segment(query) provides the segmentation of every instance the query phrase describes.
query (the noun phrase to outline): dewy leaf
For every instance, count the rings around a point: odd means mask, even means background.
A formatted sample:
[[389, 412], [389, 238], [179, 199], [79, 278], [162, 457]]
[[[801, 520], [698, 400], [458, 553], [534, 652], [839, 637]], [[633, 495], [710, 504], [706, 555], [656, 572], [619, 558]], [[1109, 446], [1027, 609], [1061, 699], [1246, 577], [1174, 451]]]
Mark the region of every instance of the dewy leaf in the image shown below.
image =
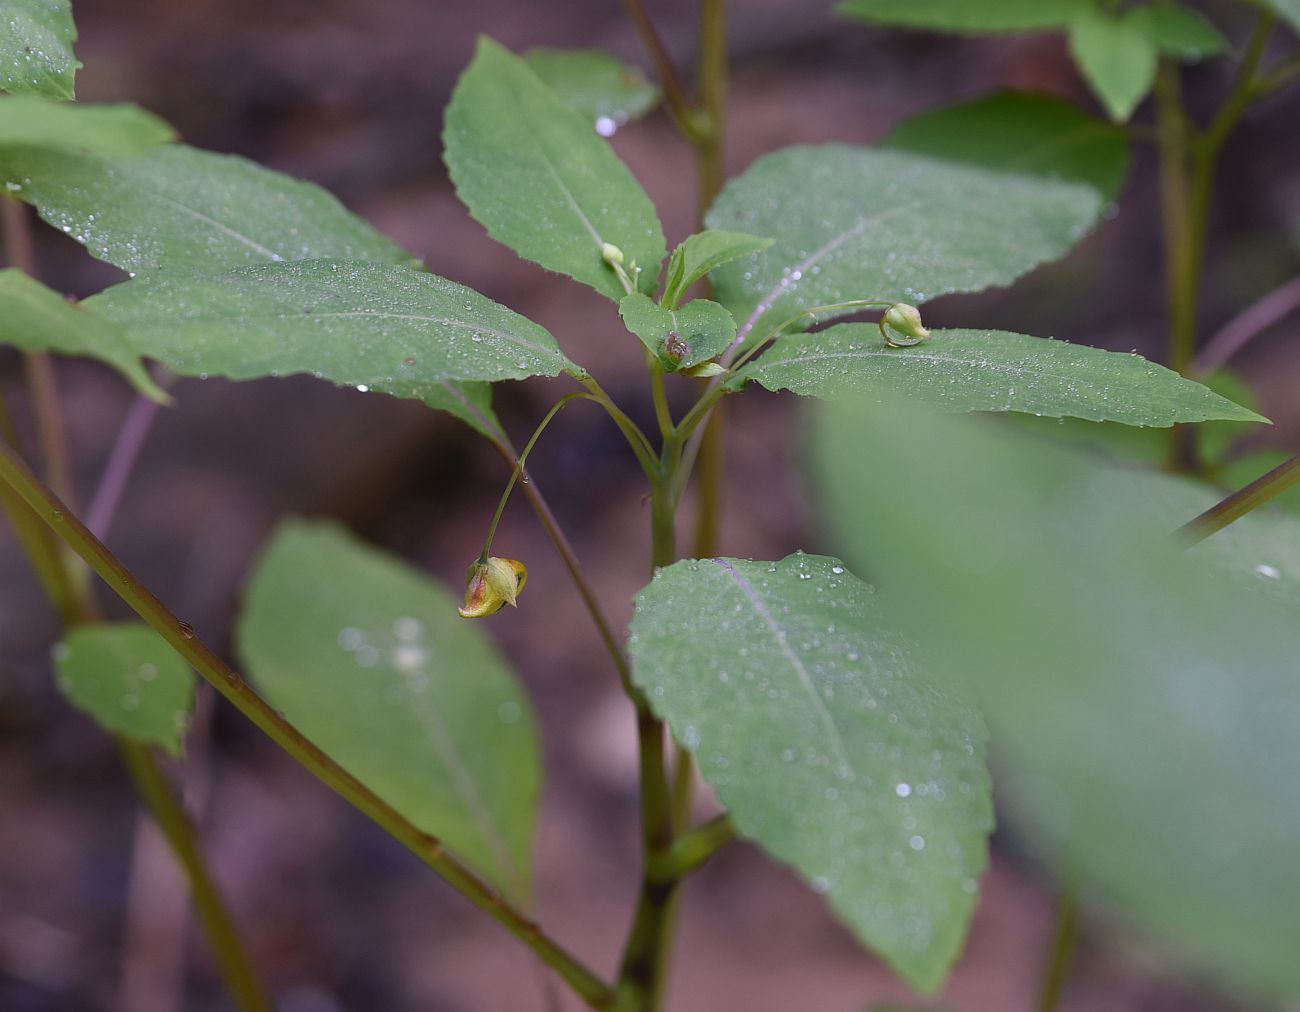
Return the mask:
[[527, 51], [523, 57], [529, 68], [566, 104], [584, 116], [600, 136], [610, 137], [620, 126], [649, 112], [659, 101], [659, 90], [640, 69], [624, 63], [615, 56], [599, 50], [562, 50], [539, 48]]
[[1129, 12], [1128, 18], [1143, 31], [1157, 49], [1175, 58], [1190, 62], [1223, 54], [1229, 49], [1228, 42], [1213, 24], [1201, 12], [1177, 4], [1159, 1], [1148, 6], [1136, 8]]
[[73, 99], [75, 71], [82, 65], [73, 55], [72, 44], [77, 37], [69, 0], [0, 0], [0, 24], [5, 28], [0, 34], [0, 90], [16, 94], [34, 94], [58, 100]]
[[57, 685], [69, 700], [110, 732], [159, 746], [179, 756], [193, 703], [195, 676], [173, 648], [146, 625], [134, 623], [84, 625], [70, 631], [54, 652]]
[[1119, 18], [1091, 6], [1081, 11], [1070, 24], [1069, 37], [1070, 51], [1081, 72], [1112, 118], [1118, 122], [1125, 122], [1153, 86], [1157, 64], [1157, 50], [1143, 26], [1132, 14]]
[[131, 273], [158, 270], [171, 272], [208, 271], [267, 261], [300, 260], [325, 257], [409, 264], [414, 258], [348, 211], [327, 191], [234, 156], [217, 154], [182, 145], [168, 145], [133, 158], [114, 158], [33, 148], [0, 150], [0, 176], [13, 194], [35, 206], [42, 218], [83, 244], [92, 255]]
[[34, 96], [16, 96], [0, 100], [0, 148], [14, 146], [52, 147], [77, 152], [83, 151], [106, 155], [134, 155], [175, 140], [175, 132], [166, 122], [136, 106], [128, 104], [72, 104], [52, 101]]
[[688, 237], [674, 250], [669, 263], [662, 302], [666, 307], [675, 308], [691, 286], [715, 269], [728, 262], [762, 251], [772, 245], [773, 240], [744, 234], [717, 230], [706, 230]]
[[980, 695], [991, 727], [999, 797], [1020, 838], [1092, 896], [1108, 899], [1128, 921], [1189, 952], [1201, 971], [1213, 970], [1276, 999], [1300, 996], [1294, 939], [1300, 935], [1300, 882], [1293, 857], [1300, 834], [1300, 680], [1300, 522], [1281, 516], [1250, 516], [1189, 551], [1170, 532], [1217, 499], [1217, 493], [1170, 477], [1102, 464], [987, 419], [956, 419], [844, 401], [824, 408], [815, 443], [829, 517], [847, 554], [877, 575], [890, 618], [915, 642], [918, 657]]
[[972, 708], [935, 687], [914, 664], [907, 644], [883, 619], [873, 588], [853, 577], [836, 559], [798, 554], [777, 563], [717, 559], [682, 561], [662, 570], [637, 598], [629, 645], [634, 680], [683, 746], [695, 753], [701, 775], [714, 787], [740, 833], [801, 872], [856, 935], [915, 986], [929, 992], [941, 984], [963, 944], [993, 821], [983, 757], [984, 726]]
[[794, 335], [779, 340], [768, 352], [739, 371], [733, 382], [739, 385], [749, 378], [772, 390], [789, 389], [801, 395], [829, 398], [853, 395], [898, 396], [950, 411], [1013, 411], [1048, 416], [1119, 422], [1137, 426], [1162, 426], [1215, 419], [1263, 422], [1268, 420], [1196, 383], [1134, 354], [1110, 352], [1077, 344], [999, 331], [935, 330], [925, 342], [905, 348], [887, 348], [875, 324], [841, 324], [819, 332]]
[[86, 306], [122, 327], [135, 350], [184, 375], [217, 375], [239, 380], [304, 372], [339, 384], [425, 401], [474, 422], [455, 407], [448, 385], [467, 381], [490, 381], [583, 372], [565, 357], [547, 330], [470, 289], [425, 272], [393, 265], [325, 260], [261, 264], [210, 275], [148, 275], [110, 288], [86, 301]]
[[236, 630], [237, 647], [251, 676], [269, 701], [309, 738], [419, 828], [435, 835], [517, 901], [527, 901], [532, 875], [531, 848], [540, 780], [538, 745], [530, 704], [512, 672], [481, 628], [457, 616], [457, 598], [424, 575], [360, 542], [328, 522], [292, 521], [282, 525], [258, 562]]
[[727, 186], [707, 216], [708, 226], [774, 236], [777, 242], [766, 251], [729, 263], [714, 272], [716, 296], [740, 321], [745, 340], [758, 339], [802, 310], [852, 299], [885, 299], [917, 304], [939, 295], [1007, 284], [1034, 267], [1067, 251], [1095, 221], [1101, 198], [1092, 187], [958, 165], [901, 152], [827, 145], [788, 148], [763, 157]]
[[167, 402], [167, 395], [154, 384], [126, 337], [115, 324], [88, 311], [80, 305], [72, 303], [16, 268], [0, 269], [0, 344], [8, 344], [26, 351], [49, 351], [64, 355], [81, 355], [94, 357], [114, 367], [143, 394], [160, 402]]
[[1124, 129], [1086, 114], [1072, 104], [1050, 96], [1034, 93], [1005, 91], [919, 115], [901, 123], [881, 143], [881, 147], [990, 168], [1091, 184], [1109, 201], [1115, 199], [1126, 175], [1129, 161], [1129, 146]]
[[691, 368], [718, 355], [730, 344], [736, 333], [735, 319], [723, 306], [707, 300], [694, 300], [679, 309], [670, 310], [658, 305], [642, 293], [631, 293], [620, 302], [619, 312], [625, 324], [660, 361], [668, 371]]
[[891, 26], [928, 29], [946, 32], [973, 33], [1036, 30], [1064, 27], [1075, 12], [1092, 0], [845, 0], [836, 7], [841, 16]]
[[638, 288], [652, 291], [666, 250], [660, 222], [644, 190], [583, 115], [568, 107], [522, 60], [484, 37], [471, 64], [460, 78], [446, 113], [445, 158], [460, 199], [493, 238], [547, 269], [568, 275], [617, 301], [626, 294], [616, 275], [601, 257], [604, 242], [619, 247], [628, 266], [634, 261], [639, 269]]

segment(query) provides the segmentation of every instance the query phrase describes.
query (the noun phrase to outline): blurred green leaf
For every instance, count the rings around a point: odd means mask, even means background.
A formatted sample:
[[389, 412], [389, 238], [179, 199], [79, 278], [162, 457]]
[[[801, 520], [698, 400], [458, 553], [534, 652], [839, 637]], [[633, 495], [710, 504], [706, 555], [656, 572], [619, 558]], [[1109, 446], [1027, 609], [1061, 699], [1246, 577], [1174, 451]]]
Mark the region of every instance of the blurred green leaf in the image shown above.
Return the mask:
[[136, 106], [128, 104], [73, 104], [52, 101], [34, 96], [14, 96], [0, 101], [0, 147], [16, 145], [62, 149], [108, 155], [134, 155], [175, 140], [175, 131], [166, 122]]
[[1300, 523], [1283, 517], [1253, 515], [1189, 552], [1170, 533], [1217, 497], [1202, 486], [1157, 474], [1106, 466], [988, 420], [942, 418], [896, 407], [843, 403], [824, 408], [815, 442], [828, 513], [850, 558], [869, 565], [884, 589], [888, 618], [913, 638], [923, 661], [979, 692], [992, 727], [999, 796], [1017, 828], [1053, 866], [1106, 897], [1135, 923], [1192, 953], [1203, 966], [1266, 993], [1300, 995], [1300, 973], [1292, 942], [1300, 930], [1300, 886], [1292, 858], [1300, 830], [1300, 682], [1295, 677], [1300, 641]]
[[753, 380], [770, 389], [789, 389], [802, 395], [829, 398], [858, 394], [905, 397], [950, 411], [1014, 411], [1055, 417], [1066, 416], [1138, 426], [1160, 426], [1222, 418], [1259, 422], [1267, 420], [1194, 382], [1138, 356], [1104, 351], [1077, 344], [997, 331], [937, 330], [919, 346], [888, 348], [875, 324], [840, 324], [823, 331], [780, 338], [769, 351], [737, 373], [734, 384]]
[[116, 369], [143, 394], [160, 402], [167, 402], [167, 395], [155, 385], [127, 338], [115, 324], [89, 312], [79, 304], [72, 303], [16, 268], [0, 269], [0, 344], [8, 344], [26, 351], [49, 351], [64, 355], [82, 355], [97, 358]]
[[75, 72], [82, 64], [74, 57], [72, 45], [77, 36], [69, 0], [0, 0], [0, 22], [6, 29], [0, 36], [0, 89], [14, 94], [35, 94], [58, 100], [73, 99]]
[[948, 163], [902, 152], [827, 145], [788, 148], [761, 158], [726, 187], [706, 217], [709, 226], [776, 237], [770, 249], [726, 264], [713, 273], [717, 299], [734, 313], [747, 340], [760, 338], [802, 310], [852, 299], [889, 299], [917, 304], [940, 295], [1008, 284], [1040, 263], [1061, 256], [1086, 232], [1097, 216], [1101, 198], [1092, 187]]
[[[624, 323], [659, 360], [667, 371], [689, 368], [713, 358], [725, 350], [735, 336], [736, 324], [730, 313], [719, 304], [706, 300], [694, 300], [679, 309], [670, 310], [662, 307], [642, 293], [632, 293], [621, 300], [619, 310]], [[676, 335], [683, 353], [674, 361], [666, 352], [666, 344], [670, 334]]]
[[487, 38], [481, 38], [473, 61], [460, 78], [446, 113], [445, 158], [460, 199], [493, 238], [547, 269], [565, 274], [618, 301], [625, 293], [616, 275], [602, 258], [602, 244], [611, 243], [621, 250], [629, 267], [635, 261], [641, 272], [637, 283], [642, 290], [653, 289], [666, 245], [657, 215], [644, 190], [604, 140], [594, 134], [590, 120], [567, 106], [521, 59]]
[[68, 700], [110, 732], [162, 747], [174, 755], [180, 755], [194, 697], [195, 676], [173, 648], [146, 625], [134, 623], [85, 625], [71, 630], [54, 650], [57, 684]]
[[1092, 6], [1081, 10], [1070, 23], [1069, 36], [1070, 51], [1082, 74], [1111, 117], [1118, 122], [1126, 122], [1154, 84], [1157, 65], [1157, 50], [1142, 19], [1135, 19], [1132, 13], [1116, 17]]
[[690, 287], [709, 273], [724, 264], [741, 257], [760, 252], [772, 245], [773, 240], [744, 234], [713, 230], [706, 230], [689, 237], [676, 247], [671, 256], [665, 282], [662, 302], [666, 307], [675, 308]]
[[922, 114], [900, 123], [881, 143], [881, 147], [990, 168], [1087, 183], [1098, 189], [1107, 201], [1114, 201], [1124, 180], [1129, 162], [1129, 146], [1124, 129], [1086, 114], [1071, 104], [1050, 96], [1034, 93], [1005, 91]]
[[537, 48], [522, 54], [526, 64], [549, 88], [569, 106], [584, 116], [600, 136], [611, 136], [619, 127], [648, 113], [659, 101], [659, 90], [639, 68], [626, 64], [613, 55], [600, 50], [564, 50]]
[[739, 832], [800, 872], [850, 929], [913, 985], [929, 992], [941, 984], [963, 944], [993, 821], [983, 757], [983, 725], [967, 704], [936, 689], [912, 661], [907, 643], [883, 620], [873, 591], [832, 558], [797, 554], [777, 563], [719, 559], [683, 561], [660, 570], [637, 599], [628, 643], [634, 680], [681, 744], [695, 754], [701, 775], [713, 786]]
[[531, 891], [531, 850], [540, 779], [540, 760], [531, 707], [518, 682], [481, 627], [456, 615], [457, 599], [434, 581], [325, 522], [289, 521], [279, 528], [256, 566], [236, 632], [238, 649], [250, 674], [269, 702], [314, 742], [416, 826], [435, 835], [517, 901], [526, 901]]
[[1190, 62], [1223, 54], [1230, 48], [1228, 42], [1204, 14], [1191, 8], [1168, 2], [1157, 2], [1148, 6], [1136, 8], [1129, 12], [1128, 17], [1141, 30], [1159, 51], [1178, 59]]
[[972, 33], [1036, 30], [1064, 27], [1076, 11], [1092, 0], [845, 0], [835, 8], [842, 16], [874, 23], [947, 32]]
[[158, 270], [171, 272], [208, 271], [267, 261], [300, 260], [325, 257], [410, 264], [414, 258], [352, 214], [326, 191], [234, 156], [216, 154], [183, 145], [167, 145], [132, 158], [108, 158], [90, 154], [34, 148], [13, 148], [0, 151], [0, 176], [15, 195], [35, 206], [43, 219], [84, 245], [92, 255], [131, 273]]
[[482, 431], [485, 426], [462, 403], [476, 398], [456, 386], [464, 381], [490, 381], [583, 372], [565, 357], [547, 330], [468, 288], [422, 271], [385, 264], [323, 260], [260, 264], [210, 275], [148, 275], [110, 288], [86, 301], [86, 306], [121, 326], [135, 350], [184, 375], [220, 375], [236, 380], [304, 373], [339, 384], [420, 400], [458, 415]]

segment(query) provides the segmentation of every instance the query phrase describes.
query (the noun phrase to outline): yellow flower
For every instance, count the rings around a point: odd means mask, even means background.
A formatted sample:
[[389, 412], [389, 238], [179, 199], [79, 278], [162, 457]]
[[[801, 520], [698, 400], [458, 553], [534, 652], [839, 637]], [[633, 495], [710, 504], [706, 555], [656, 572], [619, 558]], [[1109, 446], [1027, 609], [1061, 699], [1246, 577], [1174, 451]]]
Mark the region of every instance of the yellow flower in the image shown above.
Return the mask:
[[486, 562], [476, 561], [468, 570], [464, 606], [458, 609], [460, 616], [468, 618], [480, 618], [494, 614], [507, 604], [516, 608], [517, 595], [523, 590], [527, 577], [526, 567], [516, 560], [490, 556]]

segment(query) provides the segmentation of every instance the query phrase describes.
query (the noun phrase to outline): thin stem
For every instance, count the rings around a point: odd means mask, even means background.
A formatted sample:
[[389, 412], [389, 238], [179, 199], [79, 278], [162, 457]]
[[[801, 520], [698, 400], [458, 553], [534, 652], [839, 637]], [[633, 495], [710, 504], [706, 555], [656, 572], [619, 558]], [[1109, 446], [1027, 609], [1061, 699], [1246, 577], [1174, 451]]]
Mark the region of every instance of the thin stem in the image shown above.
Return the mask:
[[664, 371], [657, 359], [646, 350], [646, 359], [651, 381], [652, 401], [657, 421], [662, 437], [667, 438], [674, 426], [667, 401], [664, 380]]
[[1188, 539], [1194, 544], [1206, 539], [1300, 482], [1300, 454], [1280, 465], [1223, 500], [1180, 528], [1179, 535]]
[[1186, 373], [1194, 353], [1196, 292], [1188, 181], [1189, 125], [1182, 106], [1179, 71], [1174, 63], [1164, 59], [1159, 69], [1155, 88], [1160, 174], [1160, 192], [1163, 218], [1166, 271], [1166, 298], [1170, 330], [1169, 365], [1177, 372]]
[[1037, 1012], [1056, 1012], [1066, 984], [1070, 965], [1076, 945], [1079, 927], [1078, 899], [1077, 890], [1073, 884], [1067, 883], [1062, 886], [1058, 899], [1056, 923], [1037, 1005]]
[[585, 399], [600, 402], [595, 396], [584, 392], [574, 392], [563, 396], [557, 400], [535, 429], [513, 466], [511, 476], [501, 497], [487, 533], [479, 561], [486, 562], [490, 554], [491, 544], [509, 498], [517, 482], [524, 474], [526, 459], [551, 421], [566, 404], [576, 399]]
[[[624, 689], [631, 696], [633, 689], [629, 669], [618, 639], [589, 582], [572, 546], [536, 482], [524, 467], [523, 476], [529, 479], [523, 485], [525, 495], [568, 572], [615, 666]], [[508, 438], [496, 423], [481, 412], [467, 399], [457, 393], [456, 388], [449, 385], [446, 389], [458, 397], [465, 408], [480, 424], [481, 431], [510, 467], [514, 468], [518, 455]], [[594, 388], [604, 395], [593, 379]]]
[[659, 471], [659, 464], [656, 459], [654, 450], [648, 439], [638, 426], [620, 409], [592, 376], [588, 375], [579, 381], [595, 396], [598, 403], [602, 405], [625, 437], [647, 476], [654, 477]]
[[318, 748], [272, 708], [182, 622], [107, 549], [31, 471], [24, 461], [6, 446], [0, 445], [0, 476], [108, 586], [238, 710], [300, 764], [388, 832], [478, 908], [486, 912], [531, 949], [593, 1008], [607, 1007], [613, 994], [604, 982], [543, 933], [537, 925], [447, 852], [439, 839], [419, 829]]
[[697, 194], [697, 218], [701, 224], [724, 182], [724, 136], [728, 83], [726, 36], [727, 19], [726, 0], [700, 0], [698, 53], [696, 71], [696, 84], [702, 129], [695, 139]]
[[722, 814], [707, 822], [678, 836], [670, 848], [660, 853], [649, 871], [652, 877], [662, 882], [676, 882], [689, 876], [701, 867], [725, 846], [737, 838], [735, 829], [728, 815]]
[[1223, 365], [1256, 337], [1300, 307], [1300, 275], [1271, 291], [1252, 304], [1227, 323], [1208, 340], [1191, 364], [1191, 372], [1195, 375], [1208, 375]]
[[146, 440], [160, 409], [161, 405], [152, 399], [137, 394], [121, 425], [87, 509], [87, 526], [99, 537], [105, 537]]
[[695, 111], [686, 91], [684, 84], [655, 27], [640, 0], [622, 0], [623, 6], [655, 67], [670, 115], [679, 131], [690, 138], [697, 128], [695, 124]]
[[119, 736], [117, 742], [120, 753], [138, 792], [171, 847], [185, 874], [195, 907], [224, 979], [238, 1007], [246, 1012], [270, 1012], [272, 1007], [240, 942], [237, 930], [207, 869], [192, 824], [168, 783], [150, 749], [141, 743]]

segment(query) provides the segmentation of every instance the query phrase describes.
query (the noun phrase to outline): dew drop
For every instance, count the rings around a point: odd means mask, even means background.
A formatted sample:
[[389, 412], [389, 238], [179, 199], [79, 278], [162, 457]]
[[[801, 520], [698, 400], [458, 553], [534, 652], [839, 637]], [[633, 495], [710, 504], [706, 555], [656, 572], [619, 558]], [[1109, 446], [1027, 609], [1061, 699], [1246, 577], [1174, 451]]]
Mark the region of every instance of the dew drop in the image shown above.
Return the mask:
[[898, 797], [902, 798], [906, 798], [910, 796], [912, 792], [912, 788], [911, 785], [904, 782], [900, 782], [895, 787], [895, 792]]

